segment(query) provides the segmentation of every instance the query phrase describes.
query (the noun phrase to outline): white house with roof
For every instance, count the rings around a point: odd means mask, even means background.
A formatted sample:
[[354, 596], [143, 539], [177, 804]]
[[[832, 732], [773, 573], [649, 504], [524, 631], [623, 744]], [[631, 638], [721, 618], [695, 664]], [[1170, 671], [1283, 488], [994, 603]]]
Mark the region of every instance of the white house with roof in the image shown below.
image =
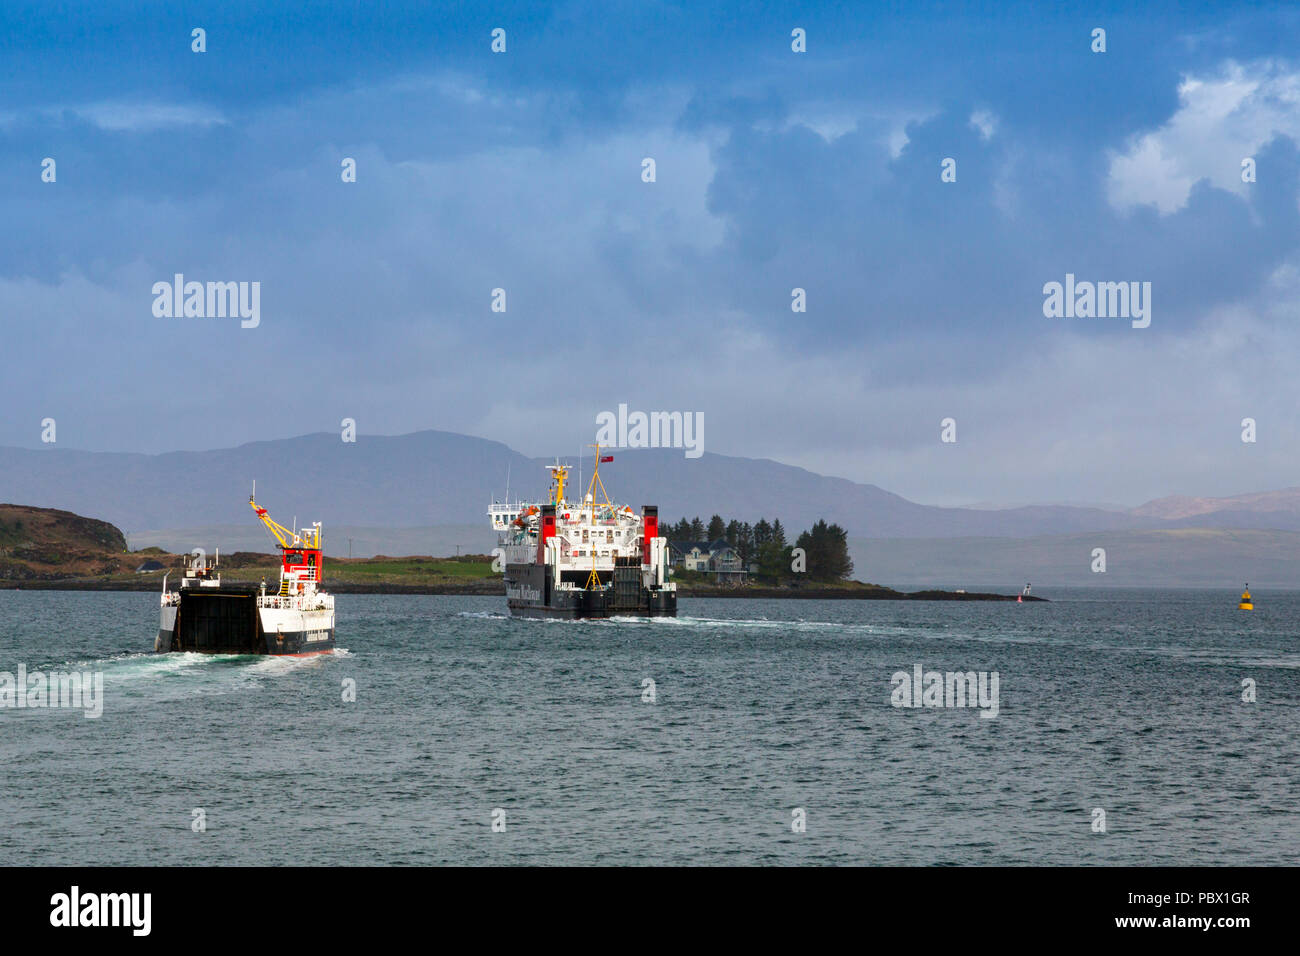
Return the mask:
[[737, 583], [744, 580], [746, 573], [745, 565], [737, 549], [721, 538], [713, 542], [669, 542], [670, 558], [673, 565], [684, 570], [711, 574], [720, 583], [730, 582]]

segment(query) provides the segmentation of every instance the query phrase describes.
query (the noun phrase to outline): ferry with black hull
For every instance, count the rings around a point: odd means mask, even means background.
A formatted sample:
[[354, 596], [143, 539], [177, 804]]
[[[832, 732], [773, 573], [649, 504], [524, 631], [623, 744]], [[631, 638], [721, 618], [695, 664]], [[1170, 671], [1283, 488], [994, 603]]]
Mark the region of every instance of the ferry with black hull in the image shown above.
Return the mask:
[[645, 505], [640, 514], [610, 501], [599, 476], [599, 465], [613, 461], [612, 456], [602, 457], [596, 445], [595, 468], [584, 500], [572, 503], [565, 498], [569, 467], [557, 464], [548, 467], [552, 477], [548, 500], [541, 504], [493, 502], [488, 514], [499, 537], [498, 554], [502, 562], [508, 609], [515, 617], [604, 618], [617, 616], [674, 617], [677, 611], [676, 585], [668, 580], [669, 552], [667, 539], [658, 535], [658, 507]]
[[220, 554], [210, 565], [201, 554], [185, 572], [179, 588], [168, 592], [164, 576], [160, 627], [155, 643], [155, 652], [190, 652], [214, 654], [299, 656], [331, 652], [335, 647], [334, 597], [322, 590], [323, 558], [320, 521], [298, 532], [276, 523], [255, 501], [255, 495], [249, 498], [250, 505], [278, 542], [281, 555], [279, 588], [270, 593], [264, 580], [260, 586], [222, 585], [218, 568]]

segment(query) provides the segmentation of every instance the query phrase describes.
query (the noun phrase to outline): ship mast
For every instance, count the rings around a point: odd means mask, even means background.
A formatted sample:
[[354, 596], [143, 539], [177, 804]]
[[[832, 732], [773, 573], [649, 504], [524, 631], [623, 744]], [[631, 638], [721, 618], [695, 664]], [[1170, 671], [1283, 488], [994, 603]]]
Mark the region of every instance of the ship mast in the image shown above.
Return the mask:
[[552, 473], [551, 503], [559, 506], [565, 502], [564, 493], [569, 471], [569, 467], [559, 464], [557, 457], [555, 465], [545, 467]]
[[[600, 446], [598, 442], [591, 446], [595, 449], [592, 479], [588, 487], [587, 496], [590, 504], [589, 513], [589, 521], [594, 528], [595, 522], [595, 509], [596, 501], [593, 493], [598, 486], [604, 499], [604, 504], [612, 509], [613, 506], [599, 476], [599, 464], [601, 463]], [[596, 568], [596, 558], [597, 550], [594, 546], [591, 550], [592, 564], [592, 570], [586, 584], [587, 590], [598, 589], [602, 586]]]
[[587, 496], [590, 501], [590, 520], [594, 523], [595, 496], [594, 489], [598, 486], [604, 499], [604, 504], [612, 508], [613, 506], [599, 476], [599, 464], [601, 463], [600, 446], [598, 442], [588, 447], [595, 448], [595, 458], [593, 468], [593, 475], [588, 487]]

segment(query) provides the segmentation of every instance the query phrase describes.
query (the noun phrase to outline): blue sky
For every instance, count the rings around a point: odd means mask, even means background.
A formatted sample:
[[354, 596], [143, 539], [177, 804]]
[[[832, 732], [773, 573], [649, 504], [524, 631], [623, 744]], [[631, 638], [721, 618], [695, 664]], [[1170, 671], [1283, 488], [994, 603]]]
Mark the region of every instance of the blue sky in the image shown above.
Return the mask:
[[[617, 407], [704, 412], [708, 451], [788, 461], [934, 503], [1136, 502], [1167, 493], [1224, 494], [1295, 485], [1300, 234], [1300, 14], [1293, 5], [735, 4], [317, 4], [306, 10], [272, 4], [5, 4], [0, 7], [0, 203], [0, 311], [6, 332], [0, 444], [40, 446], [40, 420], [56, 418], [59, 447], [151, 451], [217, 447], [329, 429], [352, 416], [363, 434], [440, 428], [497, 438], [533, 455], [573, 452], [593, 436], [596, 413]], [[1069, 272], [1082, 279], [1152, 283], [1152, 326], [1138, 330], [1122, 319], [1046, 319], [1041, 288]], [[194, 280], [261, 282], [261, 323], [153, 316], [151, 286], [179, 272]], [[957, 419], [958, 443], [940, 443], [940, 418]], [[1258, 443], [1240, 442], [1242, 417], [1258, 420]], [[808, 312], [790, 312], [791, 288], [807, 289]], [[356, 158], [357, 182], [340, 181], [342, 158]], [[191, 52], [192, 28], [206, 29], [207, 53]], [[807, 30], [807, 53], [790, 51], [793, 28]], [[957, 182], [940, 182], [943, 158], [957, 160]], [[506, 29], [507, 53], [490, 52], [494, 27]], [[57, 182], [41, 182], [42, 158], [57, 160]], [[507, 289], [507, 312], [489, 310], [495, 287]], [[655, 158], [657, 182], [641, 182], [642, 158]], [[1241, 182], [1240, 161], [1255, 159], [1257, 182]], [[1106, 29], [1106, 53], [1090, 50], [1095, 27]]]

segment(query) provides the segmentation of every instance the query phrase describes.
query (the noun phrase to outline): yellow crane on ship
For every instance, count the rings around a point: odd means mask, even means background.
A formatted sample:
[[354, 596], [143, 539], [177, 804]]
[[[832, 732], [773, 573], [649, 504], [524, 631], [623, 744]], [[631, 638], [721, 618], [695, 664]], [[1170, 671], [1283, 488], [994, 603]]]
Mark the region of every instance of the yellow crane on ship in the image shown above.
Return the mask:
[[299, 547], [313, 549], [320, 549], [320, 529], [319, 525], [309, 529], [304, 528], [300, 533], [280, 524], [270, 517], [267, 510], [257, 505], [255, 498], [255, 481], [253, 491], [250, 495], [249, 504], [259, 518], [278, 542], [281, 548], [286, 550]]

